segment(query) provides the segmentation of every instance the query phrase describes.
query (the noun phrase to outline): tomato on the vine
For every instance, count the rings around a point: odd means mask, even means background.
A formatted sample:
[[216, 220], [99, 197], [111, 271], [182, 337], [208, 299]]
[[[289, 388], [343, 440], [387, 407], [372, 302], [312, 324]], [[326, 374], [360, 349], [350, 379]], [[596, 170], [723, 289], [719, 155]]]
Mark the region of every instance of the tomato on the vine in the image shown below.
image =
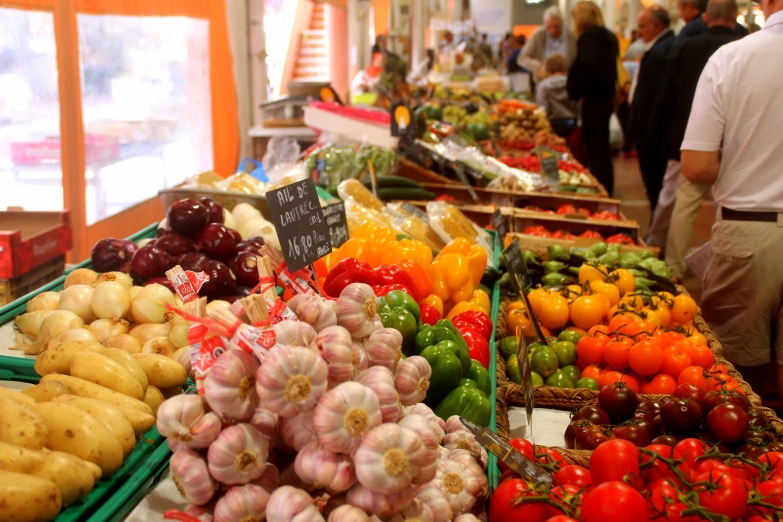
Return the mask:
[[536, 491], [527, 481], [520, 479], [510, 479], [500, 483], [491, 498], [489, 508], [489, 516], [490, 520], [504, 521], [521, 520], [532, 522], [545, 522], [552, 514], [552, 509], [548, 504], [541, 502], [519, 502], [523, 498], [541, 496], [545, 498], [547, 494]]
[[[755, 494], [751, 492], [751, 497], [768, 504], [771, 504], [780, 508], [783, 507], [783, 483], [776, 480], [768, 480], [756, 484], [755, 489]], [[773, 510], [770, 508], [749, 503], [744, 515], [745, 519], [755, 515], [773, 514]]]
[[560, 469], [561, 466], [569, 464], [565, 460], [562, 454], [555, 450], [547, 447], [542, 447], [540, 446], [535, 448], [535, 451], [538, 461], [543, 464], [551, 464], [556, 466], [556, 469]]
[[[649, 482], [661, 480], [673, 480], [676, 476], [666, 463], [657, 459], [650, 465], [641, 470], [642, 476]], [[645, 449], [655, 453], [658, 456], [665, 458], [673, 458], [673, 447], [661, 444], [650, 444]], [[642, 454], [641, 465], [653, 460], [654, 455]]]
[[582, 359], [590, 364], [601, 364], [604, 362], [603, 355], [604, 347], [609, 339], [606, 335], [599, 333], [595, 335], [590, 335], [588, 332], [588, 335], [582, 337], [577, 343], [576, 347], [578, 356]]
[[592, 483], [590, 471], [583, 467], [578, 465], [567, 465], [562, 468], [552, 476], [556, 484], [576, 486], [576, 487], [583, 488], [589, 487]]
[[[694, 385], [703, 390], [707, 389], [707, 380], [704, 374], [704, 370], [697, 366], [688, 366], [681, 370], [677, 378], [678, 385], [686, 383]], [[690, 358], [685, 354], [686, 357]]]
[[591, 476], [594, 484], [599, 484], [614, 481], [621, 481], [626, 477], [633, 478], [641, 476], [639, 467], [640, 453], [638, 449], [632, 442], [622, 439], [612, 439], [600, 445], [593, 453], [590, 459]]
[[[510, 445], [522, 454], [526, 458], [531, 460], [535, 460], [535, 450], [533, 444], [529, 441], [525, 439], [521, 438], [513, 438], [508, 441]], [[501, 461], [498, 461], [498, 465], [502, 472], [508, 469], [507, 465]]]
[[[627, 484], [619, 481], [611, 481], [600, 484], [584, 496], [582, 502], [581, 517], [584, 522], [644, 522], [649, 520], [647, 502], [640, 492]], [[502, 520], [512, 520], [510, 519], [498, 519]]]
[[682, 512], [688, 507], [678, 497], [679, 490], [669, 483], [662, 483], [655, 488], [651, 490], [650, 502], [656, 513], [660, 513], [660, 515], [650, 520], [657, 522], [699, 522], [700, 518], [696, 515], [682, 516]]
[[664, 359], [664, 354], [657, 343], [648, 340], [639, 342], [632, 347], [629, 352], [627, 358], [628, 363], [632, 370], [643, 376], [650, 376], [655, 374], [661, 369]]
[[706, 451], [706, 447], [703, 441], [695, 438], [688, 438], [682, 440], [675, 445], [673, 449], [674, 458], [679, 459], [684, 459], [684, 464], [689, 469], [695, 469], [697, 465], [697, 458], [704, 455]]
[[697, 486], [699, 502], [701, 506], [715, 513], [725, 515], [731, 521], [740, 520], [747, 506], [748, 497], [744, 481], [735, 475], [724, 470], [718, 470], [716, 465], [716, 469], [698, 475], [693, 479], [697, 482], [703, 482], [707, 484]]

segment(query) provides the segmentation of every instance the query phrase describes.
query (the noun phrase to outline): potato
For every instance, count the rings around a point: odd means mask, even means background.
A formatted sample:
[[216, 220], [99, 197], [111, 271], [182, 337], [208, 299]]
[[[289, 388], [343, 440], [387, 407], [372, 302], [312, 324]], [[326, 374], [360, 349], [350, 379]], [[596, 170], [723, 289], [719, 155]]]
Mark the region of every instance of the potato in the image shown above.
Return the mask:
[[0, 520], [7, 522], [47, 522], [55, 519], [59, 513], [62, 506], [62, 500], [60, 492], [53, 482], [39, 477], [8, 471], [0, 471]]
[[63, 343], [45, 351], [38, 356], [34, 363], [34, 368], [37, 373], [42, 376], [54, 373], [64, 374], [68, 374], [70, 369], [71, 359], [76, 355], [84, 352], [95, 353], [102, 353], [104, 348], [101, 344], [93, 341], [75, 341]]
[[157, 415], [157, 411], [158, 409], [165, 399], [165, 398], [161, 391], [157, 388], [153, 386], [149, 386], [145, 394], [143, 401], [146, 404], [153, 410], [153, 415]]
[[149, 383], [159, 389], [181, 386], [187, 381], [187, 373], [181, 364], [168, 357], [156, 354], [142, 353], [132, 355], [141, 365], [147, 375]]
[[28, 449], [39, 450], [45, 447], [49, 438], [49, 431], [44, 420], [31, 410], [36, 404], [27, 406], [10, 400], [0, 399], [0, 441], [15, 444]]
[[145, 395], [141, 385], [131, 372], [125, 368], [121, 364], [102, 354], [85, 352], [71, 359], [70, 376], [81, 378], [123, 394], [141, 401]]
[[57, 451], [62, 451], [97, 464], [104, 475], [109, 475], [119, 469], [122, 464], [123, 452], [120, 443], [100, 421], [88, 413], [74, 406], [67, 404], [54, 402], [36, 403], [32, 408], [34, 413], [38, 414], [46, 424], [49, 430], [48, 448]]
[[[89, 470], [93, 478], [94, 482], [98, 482], [102, 476], [102, 472], [99, 466], [91, 462], [79, 459]], [[62, 452], [56, 452], [59, 453], [64, 453]], [[54, 452], [49, 452], [52, 453]], [[78, 457], [73, 457], [76, 458]]]
[[115, 405], [103, 401], [70, 395], [64, 395], [55, 398], [53, 402], [58, 403], [70, 404], [90, 414], [102, 423], [115, 437], [122, 447], [125, 459], [132, 451], [136, 443], [136, 440], [133, 428], [126, 415]]
[[67, 388], [62, 383], [56, 382], [48, 382], [46, 383], [40, 384], [24, 389], [21, 393], [33, 398], [37, 402], [45, 402], [50, 401], [57, 396], [69, 393]]
[[120, 405], [116, 405], [125, 414], [132, 426], [135, 434], [137, 438], [140, 437], [152, 428], [156, 422], [156, 417], [152, 414], [133, 408]]
[[25, 405], [30, 406], [35, 403], [34, 399], [18, 391], [11, 390], [6, 388], [0, 387], [0, 399], [3, 399], [13, 401], [21, 405]]
[[27, 474], [50, 480], [56, 485], [61, 494], [63, 506], [67, 506], [87, 495], [93, 488], [95, 480], [92, 471], [82, 459], [66, 453], [54, 451], [45, 452], [25, 449], [13, 444], [4, 443], [0, 442], [0, 470]]
[[146, 413], [151, 414], [152, 412], [151, 408], [142, 402], [104, 387], [83, 379], [66, 375], [55, 374], [51, 374], [43, 377], [40, 382], [43, 383], [53, 381], [60, 382], [68, 388], [70, 394], [83, 397], [96, 399], [115, 404], [124, 408], [134, 408]]
[[144, 392], [146, 392], [148, 385], [148, 380], [146, 374], [137, 360], [124, 350], [116, 348], [105, 348], [103, 354], [117, 362], [131, 372], [141, 385]]

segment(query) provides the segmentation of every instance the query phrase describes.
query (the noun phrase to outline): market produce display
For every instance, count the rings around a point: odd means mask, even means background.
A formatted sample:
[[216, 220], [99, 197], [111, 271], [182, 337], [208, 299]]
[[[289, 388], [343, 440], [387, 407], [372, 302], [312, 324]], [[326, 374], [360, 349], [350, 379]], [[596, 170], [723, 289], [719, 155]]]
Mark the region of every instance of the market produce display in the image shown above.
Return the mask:
[[612, 221], [618, 221], [620, 218], [617, 213], [612, 212], [608, 210], [602, 210], [594, 212], [582, 207], [577, 207], [572, 204], [561, 204], [555, 209], [544, 209], [540, 207], [532, 205], [527, 205], [521, 209], [524, 210], [555, 215], [562, 215], [566, 216], [573, 215], [581, 215], [588, 218]]

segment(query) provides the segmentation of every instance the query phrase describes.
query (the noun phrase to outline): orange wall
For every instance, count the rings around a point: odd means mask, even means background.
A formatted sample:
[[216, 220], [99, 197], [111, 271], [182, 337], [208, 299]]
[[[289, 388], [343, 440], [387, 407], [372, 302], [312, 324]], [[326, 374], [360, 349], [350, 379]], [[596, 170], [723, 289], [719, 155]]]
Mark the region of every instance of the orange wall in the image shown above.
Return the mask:
[[390, 0], [373, 0], [374, 26], [375, 35], [383, 34], [387, 34], [389, 30], [389, 20]]
[[348, 16], [347, 9], [328, 4], [324, 4], [325, 25], [327, 29], [329, 60], [329, 77], [335, 90], [343, 101], [347, 99], [349, 85], [348, 40]]
[[278, 92], [282, 95], [287, 94], [287, 85], [293, 78], [295, 68], [302, 36], [302, 32], [310, 27], [310, 21], [312, 13], [312, 2], [308, 0], [297, 0], [297, 5], [285, 60], [281, 77], [281, 84]]
[[529, 38], [533, 33], [540, 25], [518, 25], [513, 27], [513, 33], [515, 36], [524, 35]]

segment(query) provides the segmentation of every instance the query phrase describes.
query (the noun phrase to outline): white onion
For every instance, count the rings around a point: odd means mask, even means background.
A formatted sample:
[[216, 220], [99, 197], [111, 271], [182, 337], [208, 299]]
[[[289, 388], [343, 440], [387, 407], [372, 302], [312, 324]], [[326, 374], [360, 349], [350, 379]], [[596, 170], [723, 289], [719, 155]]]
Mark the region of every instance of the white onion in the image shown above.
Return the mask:
[[129, 324], [127, 321], [123, 320], [116, 321], [112, 319], [98, 319], [90, 324], [88, 328], [94, 333], [98, 342], [102, 342], [106, 339], [116, 335], [128, 333]]
[[97, 319], [97, 317], [91, 307], [91, 301], [93, 293], [95, 289], [89, 285], [80, 284], [78, 285], [73, 285], [65, 289], [60, 296], [59, 307], [62, 310], [67, 310], [71, 311], [80, 317], [85, 323], [90, 323]]
[[169, 338], [175, 347], [180, 348], [188, 346], [188, 333], [190, 326], [190, 322], [182, 317], [176, 316], [169, 322], [170, 328], [168, 335]]
[[231, 229], [235, 229], [236, 228], [236, 224], [235, 220], [233, 216], [227, 209], [223, 208], [224, 223], [223, 221], [224, 226]]
[[170, 324], [168, 323], [159, 324], [155, 323], [136, 325], [134, 328], [130, 330], [129, 334], [137, 339], [142, 346], [149, 340], [154, 337], [167, 336], [170, 329]]
[[86, 328], [75, 328], [77, 329], [72, 329], [60, 335], [49, 343], [49, 348], [52, 348], [56, 346], [67, 342], [88, 341], [97, 341], [97, 337], [93, 332]]
[[132, 301], [131, 308], [131, 314], [135, 322], [140, 324], [153, 323], [162, 323], [170, 319], [173, 313], [168, 311], [165, 305], [174, 306], [174, 295], [169, 289], [162, 285], [156, 283], [145, 286]]
[[143, 289], [145, 287], [139, 286], [133, 286], [128, 290], [131, 301], [133, 301]]
[[129, 312], [131, 305], [131, 300], [127, 288], [120, 283], [113, 281], [108, 281], [100, 284], [96, 287], [92, 295], [91, 308], [98, 318], [118, 320], [124, 318]]
[[220, 300], [216, 300], [209, 302], [206, 306], [206, 312], [208, 317], [211, 310], [223, 308], [228, 308], [232, 305], [226, 301]]
[[237, 230], [240, 234], [242, 238], [246, 240], [250, 235], [251, 232], [269, 224], [269, 222], [264, 219], [259, 217], [245, 222], [241, 224], [237, 223]]
[[167, 336], [161, 336], [159, 337], [154, 337], [148, 340], [142, 347], [141, 353], [149, 353], [161, 355], [169, 357], [176, 351], [176, 348]]
[[84, 325], [84, 321], [78, 316], [72, 312], [65, 310], [59, 310], [54, 312], [43, 320], [40, 327], [40, 332], [33, 345], [37, 350], [36, 354], [48, 349], [49, 342], [71, 329], [80, 328]]
[[139, 241], [137, 243], [138, 248], [140, 248], [155, 240], [157, 238], [144, 238], [146, 239], [142, 239]]
[[261, 214], [256, 208], [249, 204], [245, 203], [240, 203], [235, 206], [231, 213], [234, 219], [236, 227], [240, 227], [251, 220], [261, 219]]
[[114, 271], [100, 274], [93, 284], [96, 287], [104, 282], [115, 282], [120, 284], [126, 289], [130, 289], [133, 285], [133, 281], [131, 277], [127, 274], [122, 272]]
[[134, 337], [126, 333], [122, 333], [108, 337], [102, 341], [103, 346], [110, 348], [118, 348], [132, 354], [141, 352], [141, 343]]
[[64, 287], [67, 288], [73, 285], [82, 284], [93, 285], [98, 277], [98, 273], [90, 269], [84, 268], [80, 268], [71, 272], [66, 278], [64, 282]]
[[53, 292], [44, 292], [31, 299], [27, 304], [27, 313], [48, 310], [58, 310], [60, 296], [60, 292]]
[[37, 311], [31, 312], [17, 316], [15, 320], [16, 325], [22, 333], [34, 338], [38, 336], [42, 322], [49, 316], [55, 312], [52, 310], [41, 310]]

